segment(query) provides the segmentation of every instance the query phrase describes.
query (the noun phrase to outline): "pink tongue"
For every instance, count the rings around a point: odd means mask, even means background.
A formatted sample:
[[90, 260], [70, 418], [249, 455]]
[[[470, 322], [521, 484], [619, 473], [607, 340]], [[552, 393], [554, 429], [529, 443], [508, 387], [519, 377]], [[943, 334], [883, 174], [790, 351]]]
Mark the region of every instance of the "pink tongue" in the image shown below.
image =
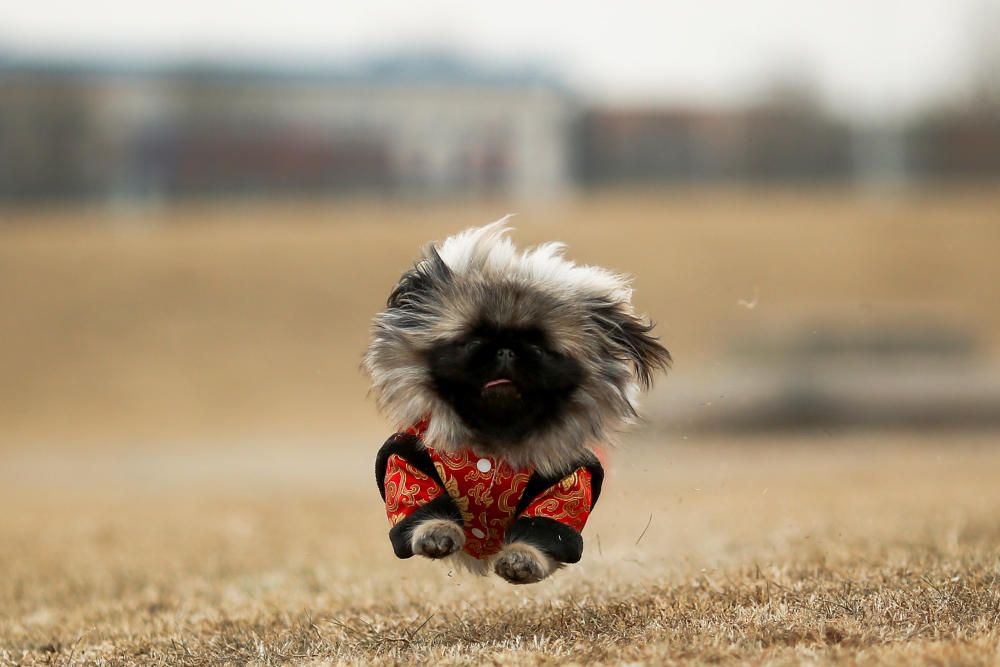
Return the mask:
[[483, 388], [486, 389], [496, 386], [507, 384], [511, 384], [511, 380], [507, 379], [496, 379], [486, 383]]

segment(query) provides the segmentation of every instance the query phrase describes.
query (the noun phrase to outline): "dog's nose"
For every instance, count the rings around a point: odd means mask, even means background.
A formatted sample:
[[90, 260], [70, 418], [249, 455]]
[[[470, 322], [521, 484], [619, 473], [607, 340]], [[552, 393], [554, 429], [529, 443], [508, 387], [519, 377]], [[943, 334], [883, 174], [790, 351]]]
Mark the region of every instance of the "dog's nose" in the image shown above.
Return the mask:
[[500, 348], [497, 352], [497, 356], [498, 360], [502, 363], [508, 364], [513, 362], [516, 356], [513, 350], [506, 348]]

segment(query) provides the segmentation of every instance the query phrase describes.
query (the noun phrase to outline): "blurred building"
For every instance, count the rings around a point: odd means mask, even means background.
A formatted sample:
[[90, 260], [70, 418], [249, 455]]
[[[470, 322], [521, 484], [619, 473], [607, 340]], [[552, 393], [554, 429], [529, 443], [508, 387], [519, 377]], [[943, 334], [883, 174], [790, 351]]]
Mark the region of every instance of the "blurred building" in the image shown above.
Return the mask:
[[558, 194], [568, 187], [571, 176], [569, 132], [573, 107], [569, 96], [554, 83], [529, 71], [499, 72], [472, 69], [449, 58], [422, 58], [379, 61], [351, 71], [313, 71], [217, 66], [182, 69], [0, 65], [0, 196], [15, 199], [62, 197], [153, 199], [205, 194], [371, 192], [386, 194], [503, 194], [521, 197]]
[[574, 187], [724, 183], [863, 183], [894, 186], [913, 180], [995, 179], [1000, 177], [1000, 114], [995, 104], [967, 105], [908, 121], [863, 127], [830, 115], [805, 85], [773, 86], [759, 102], [742, 109], [655, 107], [636, 109], [583, 107], [557, 81], [534, 70], [499, 70], [474, 66], [452, 56], [418, 54], [370, 62], [350, 69], [295, 69], [221, 64], [181, 67], [0, 61], [0, 199], [26, 201], [65, 198], [150, 202], [190, 196], [373, 193], [379, 196], [502, 196], [522, 199], [557, 196]]
[[727, 181], [750, 182], [806, 182], [850, 179], [854, 170], [851, 149], [851, 129], [846, 123], [834, 121], [820, 114], [793, 108], [762, 107], [729, 112], [694, 109], [592, 110], [584, 113], [580, 120], [577, 162], [580, 181], [590, 185], [652, 184], [665, 182], [694, 183]]
[[965, 109], [933, 114], [919, 120], [909, 128], [906, 139], [908, 149], [908, 170], [917, 177], [953, 180], [979, 180], [985, 178], [996, 178], [1000, 173], [1000, 106], [992, 107], [985, 106], [977, 109]]

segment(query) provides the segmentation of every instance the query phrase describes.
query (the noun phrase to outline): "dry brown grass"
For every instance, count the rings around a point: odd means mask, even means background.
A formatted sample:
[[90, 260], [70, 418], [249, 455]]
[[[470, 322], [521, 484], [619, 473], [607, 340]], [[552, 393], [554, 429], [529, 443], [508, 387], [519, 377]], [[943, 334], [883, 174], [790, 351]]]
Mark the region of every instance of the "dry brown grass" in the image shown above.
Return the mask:
[[[357, 368], [371, 315], [421, 242], [499, 216], [507, 207], [339, 204], [301, 206], [266, 204], [173, 209], [125, 223], [102, 211], [0, 212], [1, 217], [40, 224], [0, 227], [0, 664], [42, 664], [611, 663], [615, 662], [1000, 664], [1000, 453], [993, 435], [884, 435], [695, 441], [646, 433], [615, 454], [603, 498], [588, 527], [585, 561], [532, 588], [456, 574], [440, 564], [393, 559], [370, 468], [387, 427], [374, 415]], [[634, 272], [639, 306], [654, 315], [678, 363], [667, 389], [716, 361], [728, 336], [811, 312], [858, 322], [903, 310], [947, 317], [1000, 348], [999, 192], [942, 192], [888, 202], [841, 195], [720, 192], [603, 196], [522, 212], [518, 240], [566, 239], [573, 257]], [[737, 306], [757, 288], [761, 300], [753, 311]]]
[[339, 453], [242, 451], [193, 464], [171, 456], [121, 458], [88, 467], [84, 458], [21, 460], [15, 468], [4, 468], [0, 546], [0, 664], [278, 664], [282, 663], [535, 664], [650, 662], [995, 664], [1000, 658], [1000, 485], [995, 484], [1000, 455], [990, 437], [911, 438], [870, 436], [827, 441], [651, 442], [618, 450], [607, 491], [588, 529], [585, 560], [533, 588], [451, 572], [444, 564], [393, 559], [365, 447], [346, 447]]
[[[0, 226], [0, 330], [5, 338], [0, 348], [0, 445], [83, 440], [162, 441], [193, 434], [304, 437], [341, 431], [343, 423], [376, 423], [358, 366], [370, 318], [422, 243], [506, 213], [508, 204], [440, 205], [344, 203], [297, 205], [260, 204], [179, 208], [124, 221], [104, 212], [1, 212], [0, 218], [38, 224]], [[812, 312], [858, 323], [901, 311], [943, 316], [981, 335], [996, 351], [1000, 346], [999, 191], [933, 193], [889, 201], [835, 193], [699, 192], [664, 195], [608, 195], [523, 211], [516, 220], [518, 242], [564, 239], [572, 257], [634, 273], [639, 306], [661, 323], [661, 333], [676, 358], [677, 379], [716, 359], [720, 346], [738, 331]], [[760, 306], [751, 311], [737, 305], [758, 289]]]

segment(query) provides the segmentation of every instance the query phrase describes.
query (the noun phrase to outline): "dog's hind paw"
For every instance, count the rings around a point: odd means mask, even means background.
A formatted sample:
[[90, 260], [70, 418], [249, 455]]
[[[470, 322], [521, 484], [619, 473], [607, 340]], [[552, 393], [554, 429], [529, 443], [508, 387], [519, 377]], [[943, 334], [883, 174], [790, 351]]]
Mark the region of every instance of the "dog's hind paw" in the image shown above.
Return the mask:
[[554, 560], [538, 549], [528, 544], [515, 542], [504, 547], [494, 563], [494, 570], [496, 574], [513, 584], [523, 584], [536, 583], [548, 577], [559, 566]]
[[413, 531], [411, 541], [413, 553], [434, 559], [444, 558], [459, 551], [464, 545], [465, 537], [462, 528], [453, 521], [442, 519], [432, 519], [420, 523]]

